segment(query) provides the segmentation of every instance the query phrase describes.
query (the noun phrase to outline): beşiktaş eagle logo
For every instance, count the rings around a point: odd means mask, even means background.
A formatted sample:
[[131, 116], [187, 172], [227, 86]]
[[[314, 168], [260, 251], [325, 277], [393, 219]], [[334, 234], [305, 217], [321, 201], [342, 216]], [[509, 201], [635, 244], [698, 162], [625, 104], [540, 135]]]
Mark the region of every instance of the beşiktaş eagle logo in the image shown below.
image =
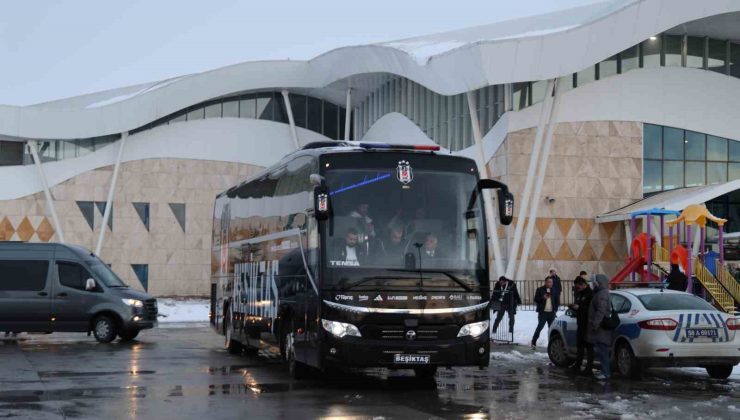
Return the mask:
[[413, 174], [412, 169], [408, 161], [400, 160], [397, 169], [397, 177], [398, 181], [405, 185], [410, 183], [413, 179]]

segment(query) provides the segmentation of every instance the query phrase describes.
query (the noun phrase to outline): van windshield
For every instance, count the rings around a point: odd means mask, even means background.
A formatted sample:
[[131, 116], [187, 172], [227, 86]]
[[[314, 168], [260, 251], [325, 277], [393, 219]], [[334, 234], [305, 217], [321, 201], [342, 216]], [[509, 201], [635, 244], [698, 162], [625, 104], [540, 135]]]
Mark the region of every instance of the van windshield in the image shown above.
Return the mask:
[[97, 279], [101, 281], [104, 284], [109, 287], [128, 287], [107, 265], [98, 260], [94, 260], [92, 261], [88, 261], [90, 269], [92, 270]]

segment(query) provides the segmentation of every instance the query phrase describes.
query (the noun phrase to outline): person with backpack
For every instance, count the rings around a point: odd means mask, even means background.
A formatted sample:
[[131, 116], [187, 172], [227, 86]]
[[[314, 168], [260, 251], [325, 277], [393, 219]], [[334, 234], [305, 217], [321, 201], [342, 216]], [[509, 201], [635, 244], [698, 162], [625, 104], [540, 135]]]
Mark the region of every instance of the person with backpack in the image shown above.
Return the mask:
[[490, 309], [496, 313], [496, 317], [494, 322], [492, 331], [495, 334], [504, 314], [508, 312], [509, 320], [509, 333], [513, 333], [517, 305], [520, 305], [522, 302], [515, 283], [502, 275], [494, 287], [493, 293], [490, 302]]
[[[601, 372], [597, 379], [604, 380], [609, 380], [611, 376], [610, 363], [610, 350], [612, 342], [612, 333], [618, 324], [618, 318], [612, 308], [610, 302], [609, 281], [607, 277], [601, 274], [594, 276], [592, 281], [595, 285], [591, 302], [588, 311], [588, 326], [586, 340], [593, 345], [595, 354], [601, 364]], [[617, 325], [614, 325], [615, 317]]]

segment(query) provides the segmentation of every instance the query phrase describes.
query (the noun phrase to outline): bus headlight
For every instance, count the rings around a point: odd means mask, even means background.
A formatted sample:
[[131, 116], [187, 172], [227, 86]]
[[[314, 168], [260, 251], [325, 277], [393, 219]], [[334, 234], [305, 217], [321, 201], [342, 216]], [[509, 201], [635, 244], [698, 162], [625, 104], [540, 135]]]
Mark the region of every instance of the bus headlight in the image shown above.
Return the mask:
[[461, 337], [470, 336], [476, 338], [480, 336], [489, 329], [489, 321], [482, 321], [480, 322], [472, 323], [464, 325], [460, 330], [457, 337]]
[[325, 330], [335, 336], [341, 338], [345, 336], [350, 336], [361, 337], [361, 334], [357, 327], [351, 324], [328, 320], [322, 319], [322, 325]]

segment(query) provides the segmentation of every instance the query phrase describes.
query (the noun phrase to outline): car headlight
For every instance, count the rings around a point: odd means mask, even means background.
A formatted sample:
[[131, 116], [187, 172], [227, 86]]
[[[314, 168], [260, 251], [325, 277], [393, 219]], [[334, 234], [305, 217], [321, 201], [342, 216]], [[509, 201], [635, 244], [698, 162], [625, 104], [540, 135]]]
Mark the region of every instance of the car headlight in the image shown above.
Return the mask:
[[357, 327], [351, 324], [328, 320], [322, 319], [322, 325], [325, 330], [335, 336], [341, 338], [345, 336], [350, 336], [361, 337], [361, 334]]
[[480, 336], [489, 329], [489, 321], [482, 321], [480, 322], [472, 323], [464, 325], [460, 330], [457, 337], [461, 337], [470, 336], [476, 338]]
[[126, 298], [122, 299], [122, 302], [128, 306], [131, 306], [139, 308], [143, 307], [143, 303], [141, 300], [131, 299], [124, 299]]

